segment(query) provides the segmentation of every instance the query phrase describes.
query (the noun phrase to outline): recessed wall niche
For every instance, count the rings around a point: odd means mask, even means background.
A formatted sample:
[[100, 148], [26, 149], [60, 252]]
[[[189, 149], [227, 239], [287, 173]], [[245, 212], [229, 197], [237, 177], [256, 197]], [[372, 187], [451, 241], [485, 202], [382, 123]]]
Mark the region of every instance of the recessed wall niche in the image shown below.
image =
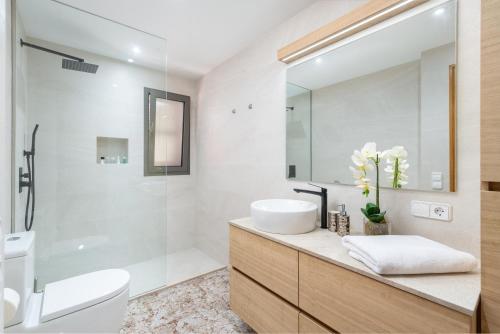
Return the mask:
[[128, 138], [99, 137], [96, 137], [96, 162], [99, 164], [128, 164]]

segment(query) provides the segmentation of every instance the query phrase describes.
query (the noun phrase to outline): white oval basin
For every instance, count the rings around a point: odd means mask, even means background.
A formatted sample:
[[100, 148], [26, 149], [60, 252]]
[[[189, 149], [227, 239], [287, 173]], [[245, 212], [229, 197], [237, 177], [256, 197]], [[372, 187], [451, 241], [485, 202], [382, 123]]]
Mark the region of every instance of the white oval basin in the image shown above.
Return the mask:
[[309, 232], [315, 229], [317, 217], [317, 205], [310, 202], [297, 200], [279, 199], [269, 199], [256, 201], [251, 204], [251, 215], [253, 219], [255, 228], [267, 232], [281, 234], [300, 234]]

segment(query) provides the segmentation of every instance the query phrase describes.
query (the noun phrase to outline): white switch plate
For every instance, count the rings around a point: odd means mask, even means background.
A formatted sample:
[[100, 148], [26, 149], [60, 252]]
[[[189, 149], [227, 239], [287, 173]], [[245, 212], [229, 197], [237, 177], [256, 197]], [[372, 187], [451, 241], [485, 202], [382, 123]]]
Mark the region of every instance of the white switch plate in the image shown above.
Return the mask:
[[444, 203], [438, 203], [419, 201], [411, 201], [411, 213], [413, 216], [433, 219], [445, 221], [452, 221], [452, 206], [448, 204]]
[[430, 215], [430, 203], [426, 202], [418, 201], [411, 201], [411, 214], [414, 216], [428, 218]]

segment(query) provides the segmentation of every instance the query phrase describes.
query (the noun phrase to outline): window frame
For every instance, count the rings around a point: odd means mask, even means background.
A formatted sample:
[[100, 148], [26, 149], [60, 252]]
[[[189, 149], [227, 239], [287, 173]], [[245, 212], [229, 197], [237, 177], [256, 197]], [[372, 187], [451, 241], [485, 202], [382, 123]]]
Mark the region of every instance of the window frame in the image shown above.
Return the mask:
[[[159, 90], [146, 87], [144, 89], [144, 176], [182, 175], [190, 175], [190, 96]], [[154, 166], [155, 136], [156, 104], [156, 99], [163, 99], [183, 103], [183, 128], [182, 141], [181, 166]]]

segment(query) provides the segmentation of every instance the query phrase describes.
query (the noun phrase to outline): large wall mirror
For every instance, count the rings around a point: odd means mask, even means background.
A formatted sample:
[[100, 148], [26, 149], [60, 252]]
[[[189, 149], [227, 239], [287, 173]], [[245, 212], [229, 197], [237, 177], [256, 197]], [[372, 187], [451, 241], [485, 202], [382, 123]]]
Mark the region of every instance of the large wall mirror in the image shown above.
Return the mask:
[[[287, 71], [287, 162], [286, 171], [288, 179], [352, 185], [354, 181], [349, 167], [353, 150], [360, 149], [367, 142], [376, 142], [380, 149], [388, 149], [398, 145], [404, 146], [408, 152], [408, 184], [403, 188], [427, 191], [455, 192], [455, 94], [456, 30], [457, 4], [452, 0], [412, 10], [330, 47], [328, 51], [307, 60], [290, 65]], [[383, 186], [389, 186], [389, 180], [382, 180]]]

